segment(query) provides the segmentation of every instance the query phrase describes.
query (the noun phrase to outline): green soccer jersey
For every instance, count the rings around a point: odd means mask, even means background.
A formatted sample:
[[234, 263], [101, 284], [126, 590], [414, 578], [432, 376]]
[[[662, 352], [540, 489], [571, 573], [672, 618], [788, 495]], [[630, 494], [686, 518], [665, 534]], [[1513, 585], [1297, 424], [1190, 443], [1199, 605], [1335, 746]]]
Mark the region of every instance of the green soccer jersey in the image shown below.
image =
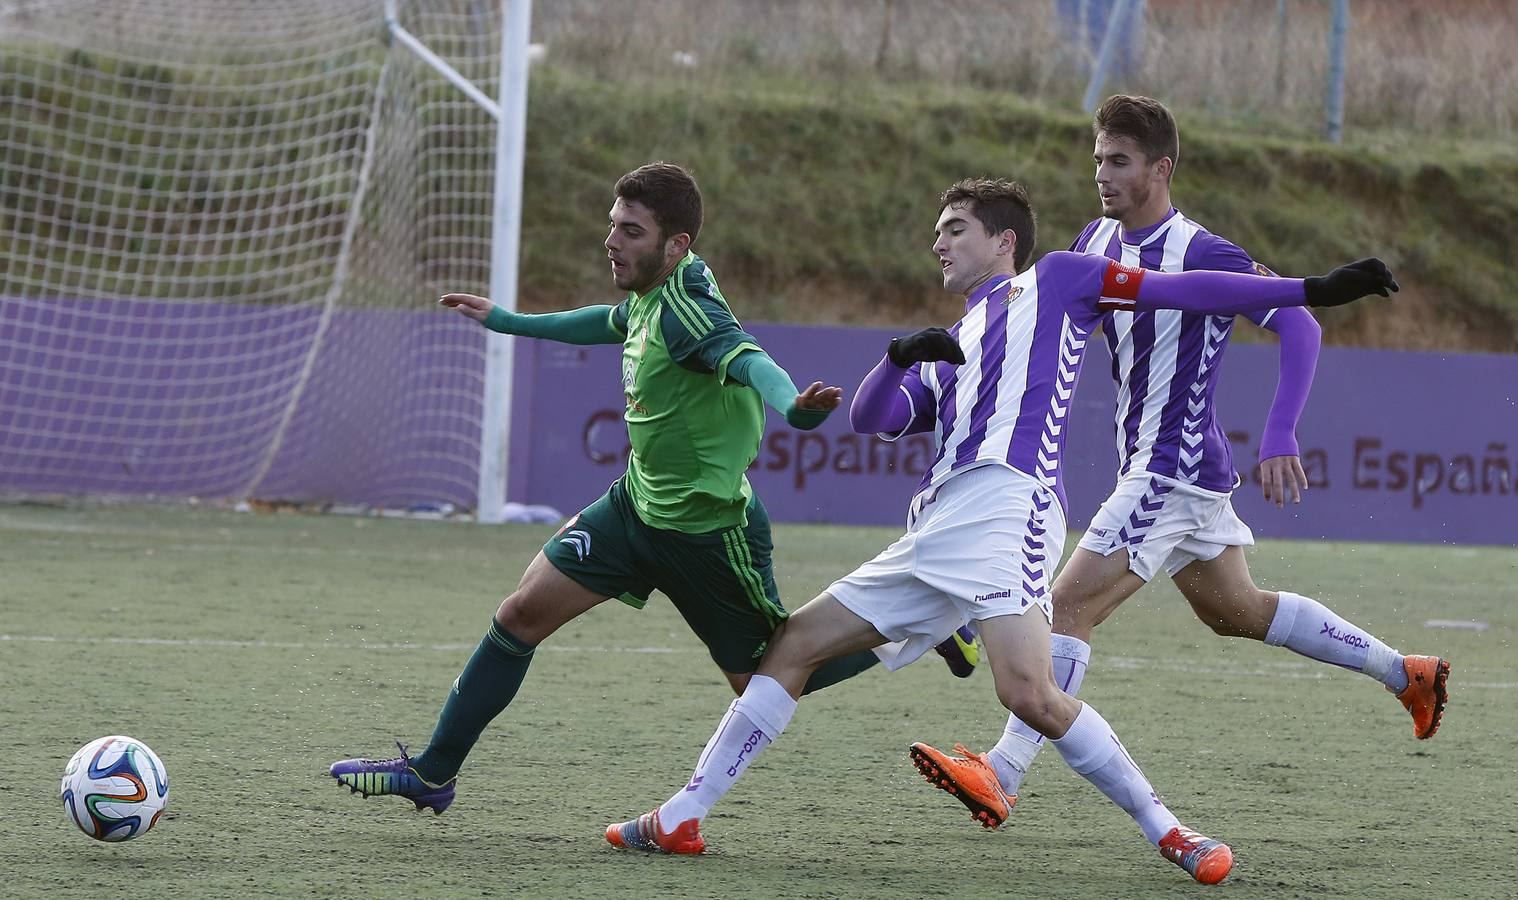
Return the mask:
[[765, 418], [763, 402], [755, 389], [727, 378], [727, 366], [741, 351], [760, 349], [755, 339], [740, 328], [704, 261], [689, 252], [668, 279], [641, 296], [632, 295], [613, 309], [610, 323], [624, 335], [621, 376], [627, 405], [625, 415], [632, 448], [625, 484], [638, 515], [648, 525], [692, 534], [745, 524], [745, 510], [753, 493], [744, 473], [758, 454]]

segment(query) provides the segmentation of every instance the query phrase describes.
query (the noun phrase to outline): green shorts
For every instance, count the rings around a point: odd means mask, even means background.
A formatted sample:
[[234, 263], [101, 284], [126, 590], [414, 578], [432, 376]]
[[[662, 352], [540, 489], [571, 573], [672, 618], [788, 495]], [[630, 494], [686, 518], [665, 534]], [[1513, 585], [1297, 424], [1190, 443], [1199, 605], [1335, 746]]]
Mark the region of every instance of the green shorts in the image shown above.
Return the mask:
[[655, 588], [668, 596], [721, 669], [736, 674], [754, 672], [775, 629], [789, 615], [779, 600], [773, 574], [770, 523], [762, 503], [755, 495], [747, 510], [748, 524], [695, 535], [650, 527], [638, 517], [619, 478], [604, 495], [573, 518], [543, 546], [544, 555], [563, 574], [589, 589], [641, 609]]

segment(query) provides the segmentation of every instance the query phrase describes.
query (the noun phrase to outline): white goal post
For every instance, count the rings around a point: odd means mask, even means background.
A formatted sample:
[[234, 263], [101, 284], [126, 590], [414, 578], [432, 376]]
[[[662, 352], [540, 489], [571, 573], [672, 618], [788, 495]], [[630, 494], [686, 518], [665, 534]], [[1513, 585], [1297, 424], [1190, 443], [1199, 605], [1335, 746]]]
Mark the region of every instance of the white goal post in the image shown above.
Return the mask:
[[515, 309], [531, 0], [0, 0], [0, 441], [0, 493], [9, 496], [159, 496], [475, 510], [480, 522], [503, 519], [512, 378], [512, 343], [434, 305], [446, 289], [484, 293]]
[[[402, 27], [396, 16], [396, 0], [387, 0], [386, 24], [393, 38], [404, 44], [493, 116], [496, 123], [496, 139], [491, 243], [490, 298], [511, 312], [517, 310], [517, 295], [529, 58], [531, 0], [503, 0], [503, 25], [501, 29], [499, 99], [495, 102]], [[486, 339], [483, 412], [481, 425], [477, 521], [488, 523], [504, 522], [508, 483], [508, 458], [514, 378], [514, 337], [490, 332]]]

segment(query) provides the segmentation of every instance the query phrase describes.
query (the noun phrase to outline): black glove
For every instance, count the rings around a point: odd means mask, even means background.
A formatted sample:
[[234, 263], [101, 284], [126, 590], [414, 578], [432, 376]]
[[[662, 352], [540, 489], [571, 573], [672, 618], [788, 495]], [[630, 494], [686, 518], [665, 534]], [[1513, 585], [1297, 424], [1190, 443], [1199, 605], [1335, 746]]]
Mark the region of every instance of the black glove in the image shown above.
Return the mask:
[[1329, 307], [1343, 305], [1370, 294], [1388, 295], [1399, 290], [1399, 286], [1388, 267], [1380, 259], [1368, 258], [1339, 267], [1324, 276], [1304, 278], [1304, 289], [1307, 305], [1313, 307]]
[[946, 361], [958, 365], [965, 364], [965, 357], [955, 337], [944, 328], [930, 327], [909, 335], [893, 338], [888, 346], [888, 357], [893, 364], [901, 368], [907, 368], [916, 362]]

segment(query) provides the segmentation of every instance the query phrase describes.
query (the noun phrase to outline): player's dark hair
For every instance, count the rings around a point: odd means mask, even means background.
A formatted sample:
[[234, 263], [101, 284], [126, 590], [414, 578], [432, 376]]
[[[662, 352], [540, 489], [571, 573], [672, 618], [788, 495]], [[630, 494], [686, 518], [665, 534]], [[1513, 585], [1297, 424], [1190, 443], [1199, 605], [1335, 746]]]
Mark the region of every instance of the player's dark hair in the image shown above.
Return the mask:
[[1022, 271], [1030, 259], [1036, 243], [1036, 217], [1027, 189], [1017, 182], [1003, 179], [975, 178], [959, 180], [943, 193], [940, 199], [939, 213], [950, 206], [966, 206], [974, 217], [983, 225], [988, 236], [1010, 229], [1016, 236], [1016, 249], [1014, 253], [1014, 265], [1018, 273]]
[[1165, 157], [1170, 158], [1172, 176], [1179, 160], [1179, 142], [1177, 125], [1171, 112], [1159, 101], [1148, 97], [1127, 95], [1115, 95], [1108, 98], [1097, 111], [1093, 121], [1093, 136], [1099, 136], [1104, 133], [1111, 137], [1125, 137], [1131, 139], [1143, 152], [1149, 165]]
[[680, 166], [660, 161], [642, 166], [622, 176], [615, 185], [615, 196], [629, 202], [639, 202], [650, 210], [660, 230], [661, 242], [676, 234], [687, 233], [693, 244], [699, 233], [703, 219], [702, 197], [698, 185], [690, 172]]

